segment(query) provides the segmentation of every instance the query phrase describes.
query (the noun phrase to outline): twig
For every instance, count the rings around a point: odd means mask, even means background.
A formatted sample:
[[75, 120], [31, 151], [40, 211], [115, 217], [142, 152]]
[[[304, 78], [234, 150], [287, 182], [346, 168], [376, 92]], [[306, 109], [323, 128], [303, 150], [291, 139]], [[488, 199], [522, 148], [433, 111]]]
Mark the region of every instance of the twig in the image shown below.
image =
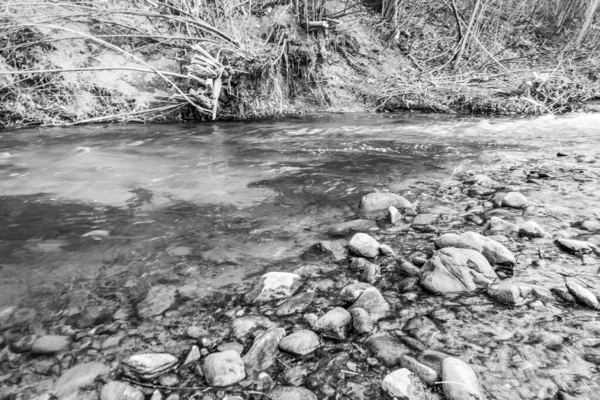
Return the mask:
[[[104, 71], [102, 70], [126, 70], [142, 72], [149, 73], [158, 73], [158, 70], [147, 69], [130, 67], [90, 67], [88, 68], [81, 68], [59, 69], [35, 70], [28, 70], [6, 71], [0, 71], [0, 75], [10, 75], [31, 74], [52, 73], [75, 72]], [[191, 78], [189, 76], [181, 74], [165, 71], [160, 71], [161, 74], [187, 79]]]
[[61, 125], [64, 126], [70, 126], [82, 124], [87, 124], [92, 123], [114, 119], [153, 112], [167, 111], [166, 110], [179, 108], [183, 106], [183, 104], [176, 104], [172, 105], [145, 110], [124, 113], [112, 115], [97, 117], [84, 120], [76, 121], [72, 123]]

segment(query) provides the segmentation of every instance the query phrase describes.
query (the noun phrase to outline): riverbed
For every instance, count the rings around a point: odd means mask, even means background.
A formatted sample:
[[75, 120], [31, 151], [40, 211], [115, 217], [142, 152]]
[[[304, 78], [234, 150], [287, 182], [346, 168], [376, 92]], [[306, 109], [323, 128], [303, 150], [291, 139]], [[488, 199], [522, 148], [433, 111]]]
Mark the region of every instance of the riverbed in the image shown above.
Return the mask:
[[[141, 352], [165, 352], [183, 359], [194, 344], [212, 353], [222, 343], [237, 340], [248, 351], [253, 339], [233, 337], [229, 329], [236, 318], [262, 317], [289, 331], [311, 327], [304, 314], [322, 315], [342, 303], [338, 293], [362, 275], [348, 266], [350, 258], [323, 251], [322, 241], [350, 240], [355, 231], [332, 235], [332, 226], [365, 217], [376, 225], [364, 231], [392, 248], [394, 256], [372, 260], [381, 267], [381, 277], [372, 283], [392, 307], [392, 314], [377, 322], [374, 333], [397, 337], [404, 353], [433, 368], [444, 354], [466, 361], [478, 376], [484, 397], [491, 399], [600, 399], [600, 324], [598, 310], [553, 299], [532, 300], [518, 305], [502, 304], [483, 294], [440, 296], [427, 292], [397, 268], [398, 260], [429, 259], [434, 253], [433, 241], [443, 233], [485, 232], [493, 216], [517, 225], [533, 220], [546, 232], [542, 238], [528, 238], [515, 232], [495, 232], [516, 258], [515, 266], [498, 270], [501, 280], [546, 288], [562, 287], [567, 279], [574, 279], [597, 295], [600, 290], [598, 253], [571, 254], [556, 246], [555, 239], [568, 238], [600, 245], [600, 229], [587, 229], [600, 221], [600, 114], [579, 114], [561, 117], [493, 119], [404, 114], [319, 115], [257, 122], [78, 127], [0, 132], [0, 310], [12, 309], [6, 321], [0, 319], [3, 336], [0, 371], [2, 390], [24, 396], [51, 390], [58, 375], [83, 360], [114, 364], [113, 377], [119, 378], [118, 362], [125, 356]], [[274, 385], [286, 383], [285, 372], [299, 366], [307, 370], [299, 386], [310, 388], [318, 398], [384, 398], [380, 381], [398, 365], [382, 362], [367, 344], [369, 335], [354, 334], [341, 341], [321, 337], [325, 344], [318, 357], [284, 357], [269, 370]], [[304, 279], [300, 291], [313, 291], [316, 298], [300, 313], [283, 318], [273, 315], [280, 302], [257, 304], [243, 300], [264, 272], [295, 272]], [[409, 214], [401, 224], [390, 224], [386, 214], [365, 215], [359, 206], [364, 195], [376, 192], [396, 192], [412, 202], [416, 213], [434, 217], [426, 227], [417, 227]], [[10, 346], [24, 335], [67, 334], [73, 339], [66, 355], [33, 357]], [[140, 316], [149, 292], [164, 287], [178, 291], [174, 301], [158, 315]], [[191, 399], [195, 392], [175, 388], [206, 385], [201, 375], [182, 369], [173, 388], [158, 391]], [[527, 208], [498, 207], [493, 200], [498, 192], [519, 192], [527, 198]], [[415, 398], [443, 399], [441, 385], [417, 382]], [[252, 383], [232, 387], [241, 398], [259, 398], [250, 391], [266, 391]], [[426, 318], [426, 328], [413, 329], [415, 318]], [[229, 392], [215, 390], [206, 394], [221, 399]], [[498, 184], [479, 186], [484, 175]], [[115, 346], [103, 347], [104, 341], [118, 336]], [[88, 316], [90, 308], [104, 316], [95, 319]], [[142, 388], [149, 397], [160, 386]], [[189, 327], [199, 328], [198, 337], [189, 334]]]

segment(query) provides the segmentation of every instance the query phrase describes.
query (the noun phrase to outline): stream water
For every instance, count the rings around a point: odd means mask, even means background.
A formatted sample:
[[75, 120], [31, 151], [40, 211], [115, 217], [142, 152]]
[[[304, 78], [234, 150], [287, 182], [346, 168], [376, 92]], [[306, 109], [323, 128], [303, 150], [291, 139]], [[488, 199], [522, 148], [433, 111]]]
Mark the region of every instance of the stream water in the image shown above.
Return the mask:
[[[55, 293], [101, 285], [135, 286], [137, 278], [180, 286], [193, 283], [214, 289], [244, 282], [268, 270], [293, 270], [308, 263], [304, 253], [312, 244], [328, 238], [328, 226], [357, 218], [361, 196], [374, 191], [398, 192], [430, 213], [446, 215], [447, 229], [482, 230], [463, 218], [478, 200], [452, 194], [448, 187], [466, 173], [498, 174], [544, 211], [532, 217], [546, 229], [549, 238], [570, 237], [598, 242], [598, 235], [572, 227], [579, 221], [600, 219], [600, 184], [594, 170], [600, 163], [600, 122], [600, 115], [582, 115], [515, 119], [451, 118], [433, 115], [328, 115], [271, 121], [232, 123], [81, 127], [0, 132], [0, 309], [15, 304], [56, 310], [64, 305]], [[466, 358], [475, 369], [487, 396], [492, 399], [551, 399], [560, 391], [580, 399], [600, 399], [600, 313], [582, 306], [540, 305], [508, 308], [482, 296], [445, 299], [418, 292], [418, 299], [404, 305], [396, 320], [387, 321], [388, 329], [401, 329], [405, 319], [443, 308], [456, 317], [435, 322], [446, 342], [429, 343], [430, 347]], [[553, 247], [552, 241], [514, 241], [511, 249], [520, 255], [513, 279], [550, 288], [563, 283], [565, 273], [580, 273], [593, 290], [600, 291], [599, 262], [594, 255], [583, 259], [548, 249], [548, 266], [534, 269], [530, 263], [543, 248]], [[427, 248], [431, 236], [390, 233], [380, 223], [382, 237], [403, 257]], [[565, 170], [558, 152], [566, 153], [574, 165], [582, 165], [581, 179], [542, 185], [527, 179], [534, 172], [551, 169], [557, 178], [574, 170]], [[501, 215], [518, 223], [530, 218], [514, 213]]]

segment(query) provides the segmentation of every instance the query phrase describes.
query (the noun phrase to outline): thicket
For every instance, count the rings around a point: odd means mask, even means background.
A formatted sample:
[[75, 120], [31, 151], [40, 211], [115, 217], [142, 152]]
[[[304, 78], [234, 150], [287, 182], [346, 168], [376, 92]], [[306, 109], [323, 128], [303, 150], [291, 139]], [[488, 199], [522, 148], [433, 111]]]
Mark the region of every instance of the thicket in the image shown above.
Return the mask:
[[[140, 121], [180, 118], [249, 118], [274, 115], [283, 111], [286, 98], [308, 94], [313, 101], [327, 103], [328, 91], [320, 84], [322, 63], [330, 52], [349, 53], [355, 48], [351, 31], [338, 29], [339, 25], [375, 12], [381, 20], [375, 27], [386, 49], [399, 48], [410, 65], [399, 63], [397, 69], [383, 73], [356, 89], [356, 96], [380, 110], [415, 109], [503, 113], [518, 112], [564, 112], [576, 108], [585, 101], [599, 96], [599, 67], [600, 28], [598, 22], [600, 0], [297, 0], [95, 0], [73, 0], [18, 3], [14, 1], [0, 4], [0, 65], [7, 68], [0, 72], [0, 126], [25, 125], [29, 123], [60, 124], [111, 120]], [[105, 90], [92, 81], [65, 84], [64, 74], [124, 68], [156, 75], [170, 95], [157, 97], [144, 109], [116, 91]], [[66, 69], [46, 62], [44, 56], [60, 41], [85, 41], [91, 52], [109, 51], [129, 57], [137, 66], [92, 65]], [[80, 115], [68, 107], [82, 89], [92, 92], [100, 105], [95, 113]], [[146, 55], [159, 52], [171, 55], [182, 63], [178, 72], [160, 70]]]

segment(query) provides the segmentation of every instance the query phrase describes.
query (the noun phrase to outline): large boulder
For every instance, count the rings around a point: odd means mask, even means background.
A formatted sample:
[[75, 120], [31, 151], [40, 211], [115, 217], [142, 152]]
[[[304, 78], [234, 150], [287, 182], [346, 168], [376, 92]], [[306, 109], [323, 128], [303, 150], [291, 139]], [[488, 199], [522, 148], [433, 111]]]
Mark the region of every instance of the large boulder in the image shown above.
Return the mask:
[[380, 192], [376, 193], [371, 193], [364, 196], [361, 200], [360, 206], [363, 211], [370, 212], [387, 209], [392, 206], [400, 210], [410, 211], [411, 215], [416, 214], [412, 205], [408, 200], [401, 196], [394, 193], [384, 192]]
[[447, 400], [483, 399], [482, 394], [477, 376], [470, 366], [461, 360], [453, 357], [446, 357], [442, 363], [442, 388]]
[[373, 258], [379, 255], [379, 251], [380, 245], [375, 239], [368, 235], [364, 233], [358, 233], [353, 236], [348, 245], [349, 250], [354, 254], [360, 256], [369, 258]]
[[219, 387], [224, 387], [232, 385], [241, 381], [246, 377], [244, 364], [239, 353], [234, 350], [229, 350], [223, 352], [213, 353], [207, 356], [204, 361], [202, 368], [204, 374], [209, 385]]
[[248, 375], [255, 375], [269, 368], [274, 363], [276, 359], [279, 342], [285, 335], [285, 330], [281, 328], [271, 328], [258, 336], [250, 349], [243, 358], [243, 361]]
[[258, 289], [251, 292], [247, 295], [246, 300], [250, 302], [259, 303], [269, 302], [269, 301], [291, 297], [298, 289], [302, 283], [302, 278], [297, 274], [285, 272], [268, 272], [261, 277], [261, 281]]
[[431, 259], [423, 266], [421, 276], [420, 282], [423, 287], [429, 291], [435, 294], [470, 293], [482, 288], [489, 286], [498, 277], [489, 264], [484, 263], [475, 252], [471, 252], [459, 249], [444, 249], [435, 253]]

